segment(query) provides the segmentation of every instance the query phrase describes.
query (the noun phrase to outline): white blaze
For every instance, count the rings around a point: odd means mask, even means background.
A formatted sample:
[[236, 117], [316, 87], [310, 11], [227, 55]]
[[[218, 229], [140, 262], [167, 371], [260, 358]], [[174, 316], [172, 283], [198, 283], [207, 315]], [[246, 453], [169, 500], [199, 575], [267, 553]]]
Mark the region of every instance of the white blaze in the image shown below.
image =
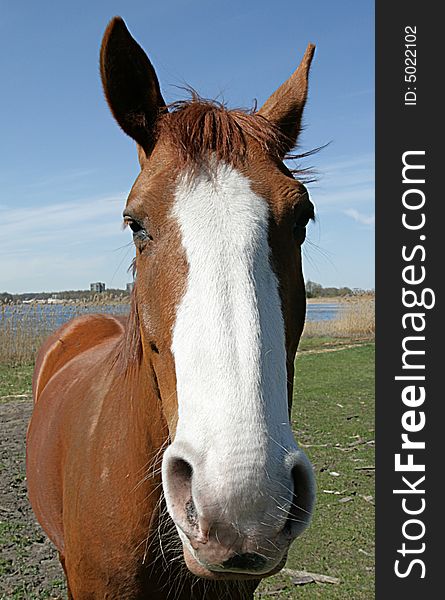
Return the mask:
[[212, 492], [220, 497], [228, 494], [227, 485], [241, 498], [254, 493], [243, 501], [254, 501], [267, 474], [272, 480], [282, 466], [285, 455], [296, 448], [288, 421], [285, 334], [277, 278], [271, 266], [268, 232], [269, 209], [266, 201], [252, 190], [248, 179], [232, 167], [220, 164], [210, 178], [204, 172], [195, 177], [180, 179], [172, 212], [179, 226], [189, 268], [185, 292], [177, 310], [172, 346], [176, 369], [178, 406], [178, 422], [174, 446], [180, 443], [193, 448], [194, 455], [202, 461], [201, 469], [212, 486]]

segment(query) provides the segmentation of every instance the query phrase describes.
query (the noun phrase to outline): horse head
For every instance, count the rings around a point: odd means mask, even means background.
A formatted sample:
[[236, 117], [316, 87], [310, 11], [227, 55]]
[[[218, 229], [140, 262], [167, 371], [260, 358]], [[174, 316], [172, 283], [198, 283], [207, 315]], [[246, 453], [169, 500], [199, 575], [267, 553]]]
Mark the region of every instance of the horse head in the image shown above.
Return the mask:
[[169, 430], [169, 443], [162, 460], [162, 480], [167, 508], [182, 542], [186, 565], [196, 575], [214, 579], [268, 576], [283, 566], [291, 542], [308, 526], [314, 502], [314, 479], [311, 465], [293, 437], [289, 418], [292, 399], [295, 355], [305, 318], [305, 293], [300, 252], [308, 222], [315, 214], [305, 186], [295, 179], [282, 160], [296, 142], [307, 96], [308, 74], [315, 47], [309, 45], [298, 69], [255, 113], [232, 109], [197, 98], [166, 106], [153, 65], [119, 18], [114, 18], [106, 29], [101, 50], [101, 75], [106, 98], [117, 123], [136, 142], [141, 170], [129, 194], [123, 218], [134, 234], [137, 278], [133, 296], [137, 309], [144, 365], [153, 372], [154, 385]]

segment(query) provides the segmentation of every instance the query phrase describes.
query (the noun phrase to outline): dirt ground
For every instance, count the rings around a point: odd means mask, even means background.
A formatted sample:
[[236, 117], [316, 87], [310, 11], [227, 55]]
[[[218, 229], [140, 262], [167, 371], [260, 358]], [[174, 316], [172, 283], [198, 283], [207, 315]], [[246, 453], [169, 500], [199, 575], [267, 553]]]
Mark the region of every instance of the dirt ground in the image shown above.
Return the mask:
[[26, 429], [32, 410], [32, 401], [30, 397], [21, 397], [0, 403], [0, 546], [1, 550], [0, 567], [0, 600], [27, 599], [31, 600], [44, 598], [55, 599], [65, 598], [63, 573], [59, 564], [56, 551], [39, 526], [30, 507], [27, 497], [25, 469], [25, 443]]

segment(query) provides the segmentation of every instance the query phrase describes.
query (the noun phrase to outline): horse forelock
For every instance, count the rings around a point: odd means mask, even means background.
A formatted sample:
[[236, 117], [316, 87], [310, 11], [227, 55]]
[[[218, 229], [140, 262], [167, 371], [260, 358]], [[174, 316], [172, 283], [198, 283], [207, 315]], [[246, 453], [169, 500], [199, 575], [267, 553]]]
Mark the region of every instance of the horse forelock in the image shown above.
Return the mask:
[[157, 127], [157, 139], [168, 144], [174, 150], [176, 170], [201, 168], [212, 157], [216, 157], [218, 161], [237, 167], [245, 162], [248, 152], [249, 142], [255, 141], [264, 153], [273, 157], [279, 157], [283, 146], [283, 138], [276, 126], [253, 110], [229, 109], [222, 103], [212, 100], [203, 100], [194, 93], [190, 100], [176, 102], [169, 105], [169, 110], [160, 116]]

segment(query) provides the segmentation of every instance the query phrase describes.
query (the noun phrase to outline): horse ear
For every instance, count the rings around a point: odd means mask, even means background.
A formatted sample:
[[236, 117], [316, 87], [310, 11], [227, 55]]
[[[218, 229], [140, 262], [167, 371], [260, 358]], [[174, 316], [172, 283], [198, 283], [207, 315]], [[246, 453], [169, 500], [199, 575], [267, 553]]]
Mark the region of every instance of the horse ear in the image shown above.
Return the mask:
[[102, 83], [106, 99], [113, 115], [123, 131], [135, 140], [148, 156], [154, 146], [154, 130], [156, 121], [160, 113], [165, 107], [165, 103], [162, 97], [158, 80], [153, 66], [145, 53], [129, 32], [123, 20], [119, 17], [115, 17], [110, 22], [103, 36], [100, 54], [100, 68]]
[[294, 147], [301, 128], [301, 123], [303, 111], [307, 97], [309, 71], [315, 49], [314, 44], [309, 44], [299, 66], [292, 76], [275, 91], [264, 104], [258, 112], [261, 115], [277, 126], [283, 137], [283, 142], [282, 157]]

